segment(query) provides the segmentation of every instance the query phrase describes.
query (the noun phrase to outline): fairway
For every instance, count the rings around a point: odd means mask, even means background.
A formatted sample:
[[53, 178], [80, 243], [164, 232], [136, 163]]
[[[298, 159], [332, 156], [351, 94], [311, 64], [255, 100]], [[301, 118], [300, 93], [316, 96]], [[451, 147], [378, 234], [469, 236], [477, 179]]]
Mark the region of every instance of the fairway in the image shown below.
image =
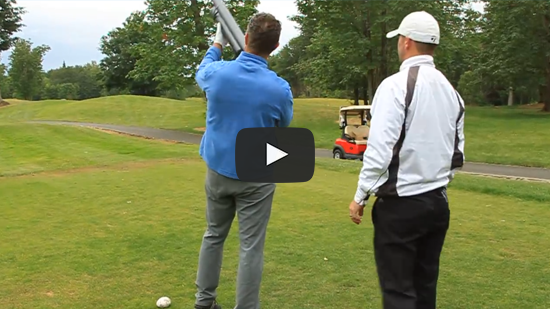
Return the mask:
[[[204, 164], [199, 158], [197, 145], [172, 144], [104, 133], [89, 129], [38, 125], [11, 124], [0, 126], [2, 141], [2, 163], [0, 185], [2, 200], [0, 266], [4, 286], [0, 291], [1, 308], [154, 308], [157, 297], [165, 295], [172, 297], [172, 308], [190, 308], [194, 302], [196, 268], [199, 248], [204, 227]], [[344, 299], [348, 308], [381, 308], [372, 249], [372, 227], [368, 211], [361, 226], [350, 223], [347, 206], [355, 191], [358, 168], [357, 162], [344, 162], [318, 158], [314, 178], [308, 183], [278, 185], [267, 239], [264, 277], [261, 294], [262, 308], [340, 308]], [[459, 175], [449, 191], [452, 219], [448, 238], [442, 257], [439, 304], [440, 308], [544, 308], [550, 300], [550, 271], [548, 267], [550, 210], [550, 184], [495, 180]], [[235, 222], [225, 249], [219, 300], [225, 309], [233, 307], [238, 253], [237, 222]]]
[[54, 170], [62, 170], [93, 166], [108, 165], [123, 162], [141, 161], [151, 159], [175, 158], [197, 153], [198, 150], [180, 145], [132, 138], [125, 138], [115, 134], [109, 134], [97, 130], [59, 126], [31, 124], [12, 124], [8, 125], [0, 125], [0, 176], [12, 176]]
[[[9, 0], [1, 3], [0, 74], [0, 309], [188, 309], [205, 306], [220, 309], [389, 309], [550, 309], [550, 35], [550, 1], [266, 1], [34, 1]], [[299, 181], [300, 176], [309, 176], [307, 182], [276, 183], [273, 197], [272, 186], [246, 184], [223, 176], [238, 170], [241, 180]], [[237, 131], [287, 123], [298, 130], [251, 130], [233, 146]], [[210, 171], [200, 153], [209, 160]]]
[[[15, 101], [12, 106], [0, 108], [0, 122], [18, 122], [32, 120], [61, 120], [80, 121], [171, 129], [176, 129], [189, 132], [201, 132], [205, 125], [204, 120], [205, 104], [202, 99], [192, 98], [183, 101], [135, 96], [114, 96], [82, 101], [49, 101], [33, 102]], [[550, 167], [550, 157], [546, 155], [550, 145], [550, 114], [545, 114], [533, 109], [511, 108], [496, 108], [467, 106], [466, 111], [465, 125], [466, 145], [465, 149], [466, 161], [539, 167]], [[295, 100], [295, 116], [290, 126], [308, 128], [314, 133], [316, 147], [332, 149], [334, 140], [342, 135], [337, 125], [339, 107], [350, 104], [350, 100], [328, 99], [298, 99]]]

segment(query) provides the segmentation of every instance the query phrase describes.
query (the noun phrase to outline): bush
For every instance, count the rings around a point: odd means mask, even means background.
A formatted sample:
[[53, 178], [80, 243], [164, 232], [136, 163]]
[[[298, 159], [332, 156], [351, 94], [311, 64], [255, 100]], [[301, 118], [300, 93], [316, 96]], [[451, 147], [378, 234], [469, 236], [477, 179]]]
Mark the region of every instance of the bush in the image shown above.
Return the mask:
[[161, 94], [161, 97], [179, 100], [184, 100], [191, 97], [201, 97], [203, 96], [202, 91], [199, 87], [195, 85], [190, 85], [192, 86], [188, 86], [178, 89], [172, 89], [165, 91]]

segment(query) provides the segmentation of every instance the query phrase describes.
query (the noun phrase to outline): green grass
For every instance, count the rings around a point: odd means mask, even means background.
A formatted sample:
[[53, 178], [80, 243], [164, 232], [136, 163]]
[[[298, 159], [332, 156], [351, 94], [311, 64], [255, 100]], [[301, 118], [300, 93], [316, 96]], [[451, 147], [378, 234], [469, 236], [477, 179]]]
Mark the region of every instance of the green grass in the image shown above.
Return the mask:
[[[158, 98], [134, 96], [113, 96], [83, 101], [63, 101], [59, 100], [35, 102], [27, 101], [13, 101], [15, 105], [0, 109], [0, 122], [18, 122], [32, 120], [62, 120], [91, 122], [174, 129], [190, 132], [203, 132], [199, 129], [204, 127], [204, 115], [205, 105], [202, 99], [192, 98], [182, 101]], [[331, 148], [334, 140], [341, 133], [337, 123], [339, 106], [349, 104], [347, 101], [334, 99], [297, 99], [295, 105], [295, 115], [292, 126], [299, 127], [306, 127], [314, 133], [317, 147]]]
[[[173, 308], [190, 308], [193, 302], [197, 255], [204, 226], [203, 193], [204, 166], [197, 161], [189, 160], [122, 170], [91, 170], [53, 178], [48, 175], [0, 180], [4, 203], [0, 225], [4, 234], [0, 257], [4, 287], [0, 292], [0, 299], [6, 308], [154, 308], [154, 300], [168, 294], [174, 302]], [[313, 181], [303, 184], [279, 185], [269, 230], [262, 295], [262, 308], [338, 308], [344, 299], [350, 308], [379, 308], [379, 298], [371, 244], [372, 230], [368, 220], [358, 228], [348, 221], [347, 204], [353, 193], [354, 175], [318, 169]], [[542, 204], [456, 190], [451, 191], [452, 215], [451, 228], [443, 255], [439, 293], [441, 308], [541, 308], [550, 301], [547, 259], [550, 249], [544, 244], [550, 233], [547, 228], [550, 209]], [[233, 303], [235, 274], [237, 263], [237, 236], [234, 228], [227, 245], [220, 290], [220, 301], [229, 308]]]
[[[82, 121], [173, 129], [194, 132], [204, 126], [204, 104], [201, 99], [192, 98], [185, 101], [179, 101], [166, 99], [134, 96], [114, 96], [82, 101], [46, 101], [36, 102], [12, 101], [13, 105], [0, 109], [0, 122], [18, 122], [30, 120], [59, 120]], [[550, 157], [546, 155], [550, 145], [550, 114], [545, 114], [534, 109], [508, 108], [467, 107], [466, 118], [466, 157], [468, 161], [540, 167], [550, 167]], [[295, 99], [295, 116], [291, 126], [308, 128], [313, 132], [318, 148], [331, 148], [334, 140], [340, 135], [337, 123], [339, 106], [349, 104], [348, 100], [326, 99]]]
[[[82, 121], [173, 129], [194, 132], [199, 128], [204, 127], [204, 103], [199, 99], [192, 98], [184, 101], [134, 96], [114, 96], [82, 101], [48, 101], [36, 102], [14, 101], [14, 105], [0, 109], [0, 122], [18, 122], [30, 120], [59, 120]], [[467, 107], [465, 132], [466, 138], [466, 156], [468, 161], [540, 167], [550, 167], [550, 157], [545, 154], [550, 147], [550, 114], [544, 114], [535, 109], [505, 108]], [[334, 140], [340, 135], [337, 123], [339, 106], [349, 104], [348, 100], [326, 99], [295, 99], [295, 116], [291, 126], [308, 128], [313, 132], [318, 148], [331, 148]]]
[[550, 158], [547, 154], [550, 147], [550, 113], [542, 113], [538, 109], [506, 108], [467, 107], [465, 134], [466, 138], [466, 155], [468, 161], [473, 161], [503, 164], [545, 167], [550, 167]]
[[[540, 182], [520, 181], [489, 177], [483, 177], [457, 173], [456, 177], [449, 186], [450, 189], [455, 189], [477, 193], [485, 194], [544, 203], [550, 204], [550, 182]], [[349, 160], [339, 160], [320, 158], [316, 158], [316, 165], [318, 168], [356, 175], [360, 172], [361, 162]]]
[[0, 122], [18, 122], [32, 120], [57, 120], [84, 121], [126, 125], [131, 125], [171, 129], [192, 130], [196, 127], [204, 126], [204, 104], [198, 99], [192, 99], [184, 101], [138, 96], [114, 96], [80, 101], [72, 101], [52, 100], [35, 102], [31, 101], [19, 101], [13, 105], [0, 109]]
[[[196, 145], [170, 144], [70, 127], [13, 124], [0, 126], [0, 171], [5, 174], [0, 179], [0, 236], [0, 270], [3, 286], [0, 292], [1, 308], [95, 308], [155, 308], [156, 298], [167, 295], [172, 298], [174, 309], [192, 307], [195, 290], [194, 282], [201, 237], [204, 230], [204, 186], [205, 167], [198, 157]], [[264, 309], [297, 308], [374, 308], [381, 308], [372, 250], [372, 227], [368, 218], [359, 226], [352, 224], [347, 214], [347, 207], [355, 191], [359, 164], [353, 161], [317, 160], [315, 176], [308, 183], [278, 185], [268, 234], [261, 299]], [[549, 186], [545, 184], [495, 180], [459, 175], [449, 192], [452, 211], [452, 222], [443, 254], [439, 288], [439, 307], [451, 309], [476, 308], [544, 308], [550, 301], [550, 270], [548, 264], [550, 228]], [[233, 306], [238, 253], [237, 222], [227, 242], [218, 299], [226, 309]]]
[[85, 128], [50, 125], [26, 124], [11, 124], [9, 125], [0, 125], [0, 176], [10, 176], [54, 170], [74, 169], [82, 167], [114, 164], [122, 162], [141, 161], [153, 159], [161, 159], [181, 157], [199, 152], [183, 145], [173, 145], [135, 138], [128, 138]]

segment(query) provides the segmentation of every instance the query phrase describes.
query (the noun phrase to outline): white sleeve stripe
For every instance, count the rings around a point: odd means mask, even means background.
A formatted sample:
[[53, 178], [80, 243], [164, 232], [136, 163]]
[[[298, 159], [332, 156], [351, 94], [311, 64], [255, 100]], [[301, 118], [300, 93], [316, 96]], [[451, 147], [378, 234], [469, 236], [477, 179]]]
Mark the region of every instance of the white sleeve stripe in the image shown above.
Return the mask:
[[465, 110], [461, 102], [459, 94], [455, 90], [457, 98], [459, 107], [459, 112], [456, 123], [455, 136], [454, 151], [453, 156], [451, 162], [451, 171], [462, 167], [464, 163], [464, 155], [459, 146], [461, 141], [460, 138], [460, 124], [464, 114]]
[[386, 182], [380, 186], [376, 195], [379, 196], [398, 196], [397, 189], [397, 182], [399, 167], [400, 152], [404, 142], [406, 133], [406, 126], [408, 111], [412, 101], [420, 66], [415, 66], [408, 69], [407, 87], [405, 99], [404, 117], [400, 137], [393, 149], [393, 156], [388, 167], [389, 174]]

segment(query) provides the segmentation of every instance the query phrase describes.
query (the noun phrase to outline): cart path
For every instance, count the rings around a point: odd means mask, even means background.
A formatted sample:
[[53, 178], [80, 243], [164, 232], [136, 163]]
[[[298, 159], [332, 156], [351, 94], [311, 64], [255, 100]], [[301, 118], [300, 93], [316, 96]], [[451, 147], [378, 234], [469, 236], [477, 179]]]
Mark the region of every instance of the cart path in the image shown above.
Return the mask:
[[[109, 130], [124, 134], [154, 139], [166, 140], [192, 144], [200, 144], [202, 135], [184, 132], [176, 130], [163, 129], [106, 124], [91, 123], [85, 122], [57, 121], [31, 121], [31, 123], [36, 123], [60, 125], [70, 125]], [[459, 172], [464, 173], [515, 179], [550, 182], [550, 169], [516, 166], [500, 165], [481, 163], [465, 162], [463, 169]], [[328, 149], [316, 149], [315, 153], [317, 157], [328, 158], [332, 158], [332, 151]]]

